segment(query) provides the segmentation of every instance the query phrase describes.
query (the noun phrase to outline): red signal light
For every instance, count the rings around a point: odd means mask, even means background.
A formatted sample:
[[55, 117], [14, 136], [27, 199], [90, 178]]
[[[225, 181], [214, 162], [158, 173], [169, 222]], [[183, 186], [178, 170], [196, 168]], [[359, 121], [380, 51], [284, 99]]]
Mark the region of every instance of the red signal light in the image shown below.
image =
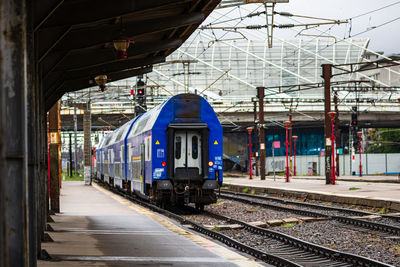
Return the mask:
[[164, 161], [162, 163], [163, 168], [164, 167], [168, 164]]
[[211, 161], [209, 161], [208, 164], [209, 167], [211, 167], [215, 164]]

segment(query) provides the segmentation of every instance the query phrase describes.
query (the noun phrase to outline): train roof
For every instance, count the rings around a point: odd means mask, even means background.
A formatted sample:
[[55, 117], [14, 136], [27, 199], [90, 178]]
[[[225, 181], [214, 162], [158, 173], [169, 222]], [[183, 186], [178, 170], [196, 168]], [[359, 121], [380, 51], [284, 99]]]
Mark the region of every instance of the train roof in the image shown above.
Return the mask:
[[[126, 123], [122, 126], [106, 136], [106, 140], [100, 144], [99, 148], [106, 147], [119, 142], [127, 138], [135, 136], [143, 133], [152, 129], [154, 126], [161, 113], [167, 110], [163, 109], [170, 104], [174, 104], [172, 107], [174, 114], [182, 114], [181, 109], [189, 110], [192, 114], [197, 112], [202, 107], [201, 103], [205, 103], [209, 106], [208, 102], [205, 99], [198, 95], [192, 94], [180, 94], [174, 96], [147, 112]], [[197, 102], [199, 106], [192, 104]]]

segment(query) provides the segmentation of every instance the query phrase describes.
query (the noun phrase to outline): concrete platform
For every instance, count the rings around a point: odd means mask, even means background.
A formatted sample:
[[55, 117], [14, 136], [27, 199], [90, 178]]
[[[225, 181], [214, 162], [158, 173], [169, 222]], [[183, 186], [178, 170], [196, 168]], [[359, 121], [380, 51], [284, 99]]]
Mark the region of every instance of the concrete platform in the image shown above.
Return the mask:
[[84, 186], [82, 182], [63, 182], [63, 187], [61, 191], [61, 213], [51, 217], [56, 221], [49, 225], [55, 230], [47, 232], [55, 242], [47, 242], [42, 244], [42, 248], [46, 250], [54, 260], [51, 261], [39, 261], [37, 266], [261, 266], [254, 261], [211, 241], [179, 227], [166, 218], [134, 204], [121, 197], [111, 193], [98, 186]]
[[378, 176], [352, 177], [343, 177], [336, 182], [336, 185], [326, 185], [324, 177], [297, 177], [291, 178], [290, 182], [286, 183], [284, 177], [276, 177], [276, 182], [272, 177], [268, 176], [265, 181], [256, 176], [252, 181], [247, 178], [224, 177], [224, 185], [236, 191], [241, 192], [247, 187], [246, 191], [253, 190], [258, 193], [262, 193], [292, 196], [303, 198], [351, 204], [356, 205], [362, 205], [379, 208], [385, 207], [396, 211], [400, 211], [400, 184], [396, 183], [389, 183], [375, 182], [375, 180], [381, 181], [386, 180], [393, 181], [398, 179], [398, 177]]

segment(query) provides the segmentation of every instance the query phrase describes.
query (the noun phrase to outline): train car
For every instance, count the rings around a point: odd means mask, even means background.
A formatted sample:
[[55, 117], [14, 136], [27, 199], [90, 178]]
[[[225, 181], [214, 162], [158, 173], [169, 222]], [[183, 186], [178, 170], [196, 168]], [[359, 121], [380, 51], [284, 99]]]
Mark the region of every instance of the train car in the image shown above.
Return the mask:
[[97, 176], [114, 185], [148, 198], [157, 203], [162, 204], [166, 203], [179, 204], [195, 203], [198, 208], [202, 208], [207, 204], [216, 202], [216, 195], [214, 191], [221, 186], [223, 180], [222, 163], [223, 152], [222, 143], [222, 127], [213, 109], [205, 99], [197, 95], [191, 94], [181, 94], [174, 97], [127, 123], [107, 136], [98, 147], [99, 168], [100, 172]]

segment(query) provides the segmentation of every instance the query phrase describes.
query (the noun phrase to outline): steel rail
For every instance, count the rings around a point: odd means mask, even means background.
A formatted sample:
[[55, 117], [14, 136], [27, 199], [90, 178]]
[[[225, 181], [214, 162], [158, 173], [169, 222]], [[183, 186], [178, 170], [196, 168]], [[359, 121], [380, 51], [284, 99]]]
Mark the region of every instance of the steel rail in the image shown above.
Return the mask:
[[330, 210], [343, 212], [352, 213], [362, 216], [372, 215], [376, 215], [380, 216], [384, 218], [393, 219], [399, 221], [400, 221], [400, 216], [387, 214], [381, 214], [370, 212], [351, 209], [339, 207], [326, 206], [324, 205], [313, 203], [308, 203], [290, 200], [267, 196], [253, 195], [242, 193], [223, 190], [221, 190], [221, 193], [227, 194], [231, 194], [245, 197], [249, 197], [268, 201], [273, 201], [285, 204], [289, 204], [308, 207], [325, 210]]
[[[232, 193], [237, 196], [229, 196], [225, 195], [227, 191], [223, 191], [225, 192], [219, 196], [225, 198], [226, 198], [243, 202], [256, 205], [260, 205], [271, 208], [283, 210], [285, 209], [290, 212], [300, 214], [304, 213], [304, 214], [308, 213], [313, 217], [320, 217], [331, 218], [335, 220], [343, 223], [350, 224], [356, 226], [370, 229], [388, 233], [392, 233], [400, 235], [400, 227], [398, 227], [381, 223], [373, 222], [360, 219], [333, 215], [328, 215], [316, 212], [306, 211], [301, 210], [292, 208], [276, 206], [272, 204], [254, 201], [247, 199], [241, 197], [259, 198], [263, 200], [272, 200], [277, 201], [278, 199], [274, 198], [257, 196], [241, 194], [242, 193]], [[317, 204], [303, 203], [287, 200], [280, 200], [285, 204], [292, 204], [296, 205], [321, 209], [338, 211], [350, 213], [355, 213], [361, 215], [379, 215], [374, 213], [365, 212], [342, 208], [337, 208], [318, 205]], [[394, 218], [390, 216], [386, 218]]]
[[323, 257], [337, 262], [347, 263], [356, 266], [393, 266], [388, 264], [350, 253], [344, 252], [339, 251], [305, 241], [276, 231], [255, 226], [240, 220], [235, 219], [225, 216], [218, 214], [212, 213], [207, 211], [206, 214], [221, 219], [234, 223], [242, 225], [246, 229], [252, 232], [257, 234], [261, 234], [265, 236], [284, 243], [291, 246], [304, 251], [312, 253], [317, 256]]
[[[313, 258], [304, 259], [304, 255], [300, 255], [296, 254], [298, 258], [302, 258], [306, 265], [315, 266], [315, 262], [325, 264], [327, 262], [321, 263], [321, 260], [335, 261], [328, 266], [346, 266], [346, 262], [350, 266], [359, 266], [372, 267], [370, 266], [384, 267], [393, 266], [381, 262], [357, 255], [339, 251], [321, 246], [295, 238], [285, 234], [251, 225], [245, 222], [210, 212], [205, 212], [211, 216], [242, 225], [246, 229], [256, 234], [260, 234], [290, 246], [307, 254], [314, 254], [318, 259]], [[229, 246], [253, 256], [267, 263], [277, 266], [304, 266], [288, 259], [263, 251], [253, 248], [242, 243], [223, 234], [206, 228], [177, 214], [161, 208], [139, 198], [128, 195], [125, 191], [111, 187], [109, 185], [97, 180], [97, 181], [106, 186], [112, 191], [127, 198], [131, 201], [157, 212], [174, 219], [182, 224], [190, 225], [196, 231], [211, 237]], [[294, 251], [289, 252], [284, 255], [293, 255]]]
[[223, 234], [206, 228], [181, 216], [167, 210], [159, 207], [137, 197], [134, 197], [119, 189], [114, 188], [103, 182], [98, 180], [95, 180], [100, 184], [105, 186], [111, 191], [126, 198], [135, 203], [157, 212], [166, 216], [172, 218], [177, 221], [183, 225], [190, 225], [196, 231], [206, 235], [236, 249], [246, 253], [262, 261], [275, 266], [284, 267], [299, 267], [303, 266], [288, 260], [282, 257], [277, 256], [264, 251], [259, 250], [246, 245]]

